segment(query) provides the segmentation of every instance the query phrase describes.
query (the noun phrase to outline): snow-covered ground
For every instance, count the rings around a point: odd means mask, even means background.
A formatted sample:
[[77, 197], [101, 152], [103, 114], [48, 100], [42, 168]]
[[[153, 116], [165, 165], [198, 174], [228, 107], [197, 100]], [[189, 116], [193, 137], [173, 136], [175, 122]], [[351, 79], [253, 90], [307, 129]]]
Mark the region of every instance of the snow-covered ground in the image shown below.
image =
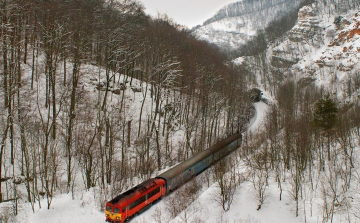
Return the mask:
[[250, 123], [248, 130], [248, 131], [253, 132], [261, 130], [262, 126], [263, 122], [264, 123], [269, 106], [263, 102], [261, 101], [262, 102], [254, 103], [255, 113], [255, 115], [251, 118]]
[[[270, 184], [266, 194], [267, 196], [265, 204], [258, 212], [255, 196], [256, 192], [253, 187], [251, 182], [245, 181], [241, 185], [236, 192], [234, 200], [230, 210], [226, 212], [223, 211], [221, 205], [213, 198], [216, 196], [218, 188], [216, 183], [212, 183], [209, 187], [204, 189], [196, 200], [183, 212], [173, 219], [169, 219], [169, 216], [166, 211], [166, 197], [161, 201], [142, 214], [132, 220], [132, 222], [154, 222], [158, 222], [158, 216], [162, 216], [162, 222], [170, 222], [174, 223], [181, 222], [207, 222], [211, 223], [226, 222], [251, 223], [265, 223], [276, 222], [274, 223], [304, 222], [304, 217], [295, 217], [292, 202], [290, 196], [285, 192], [281, 202], [278, 198], [278, 189], [275, 182]], [[93, 189], [89, 191], [77, 192], [73, 198], [71, 193], [58, 195], [54, 197], [50, 210], [46, 209], [46, 198], [41, 203], [42, 209], [36, 203], [34, 214], [29, 203], [22, 204], [18, 215], [15, 221], [23, 223], [27, 222], [32, 223], [46, 223], [50, 222], [59, 223], [76, 223], [84, 222], [91, 223], [104, 222], [104, 213], [97, 203], [97, 192]], [[260, 130], [269, 107], [264, 102], [254, 103], [256, 114], [252, 120], [248, 131], [255, 131]], [[238, 168], [241, 173], [245, 169], [244, 165], [239, 164]], [[307, 222], [318, 222], [317, 219], [307, 219]], [[209, 174], [207, 171], [202, 174]]]
[[[164, 198], [145, 212], [131, 220], [131, 222], [140, 223], [178, 223], [183, 222], [230, 223], [301, 223], [305, 222], [310, 223], [315, 223], [322, 222], [320, 203], [314, 202], [312, 206], [306, 201], [300, 201], [299, 217], [295, 217], [295, 203], [292, 198], [291, 193], [291, 185], [288, 183], [283, 183], [282, 199], [279, 200], [280, 191], [276, 182], [270, 178], [269, 184], [266, 188], [265, 201], [260, 210], [257, 210], [258, 206], [256, 195], [257, 191], [255, 190], [252, 182], [248, 179], [243, 179], [235, 194], [234, 200], [229, 211], [225, 212], [215, 198], [218, 194], [219, 187], [213, 182], [208, 185], [200, 180], [208, 174], [211, 174], [212, 169], [209, 169], [196, 178], [197, 181], [201, 183], [202, 188], [198, 194], [196, 199], [179, 214], [175, 217], [170, 217], [168, 209], [169, 199], [177, 195], [174, 193], [169, 196]], [[43, 199], [41, 203], [42, 208], [39, 208], [38, 204], [35, 205], [35, 211], [33, 214], [30, 203], [21, 204], [19, 214], [16, 218], [16, 222], [43, 223], [53, 222], [60, 223], [78, 223], [82, 222], [93, 223], [104, 222], [105, 219], [101, 204], [99, 204], [98, 193], [95, 188], [88, 191], [83, 191], [78, 189], [73, 197], [71, 193], [56, 195], [53, 200], [50, 210], [46, 209], [46, 199]], [[262, 102], [253, 104], [256, 110], [256, 114], [251, 122], [249, 129], [253, 134], [262, 129], [269, 106]], [[242, 173], [246, 172], [246, 167], [242, 161], [237, 166], [237, 172]], [[343, 215], [335, 215], [334, 222], [348, 222]], [[6, 207], [2, 203], [2, 211], [6, 211]]]
[[[223, 213], [222, 208], [214, 199], [217, 189], [216, 184], [213, 184], [202, 192], [197, 200], [189, 207], [190, 211], [185, 209], [185, 211], [194, 215], [189, 218], [199, 219], [203, 222], [225, 222], [222, 220], [227, 219], [231, 222], [259, 222], [289, 222], [286, 220], [281, 221], [282, 216], [291, 216], [288, 202], [277, 202], [277, 205], [272, 205], [268, 208], [264, 208], [265, 216], [256, 210], [256, 204], [252, 196], [251, 184], [246, 183], [241, 185], [237, 193], [230, 211]], [[67, 194], [62, 194], [54, 196], [50, 209], [47, 209], [47, 202], [45, 198], [41, 202], [41, 209], [36, 202], [34, 214], [30, 203], [21, 204], [19, 210], [19, 214], [16, 218], [16, 222], [25, 223], [25, 222], [34, 223], [46, 223], [50, 222], [59, 223], [78, 223], [82, 222], [93, 223], [104, 222], [105, 218], [104, 210], [100, 210], [102, 205], [95, 202], [98, 202], [97, 191], [93, 189], [89, 191], [81, 191], [81, 188], [73, 197], [71, 193]], [[145, 212], [132, 220], [132, 222], [158, 222], [156, 215], [159, 211], [166, 209], [166, 198], [165, 198]], [[256, 114], [252, 120], [249, 130], [254, 131], [258, 130], [263, 122], [267, 112], [268, 106], [262, 102], [254, 104], [256, 110]], [[165, 210], [161, 213], [166, 221], [177, 222], [183, 222], [181, 215], [174, 219], [169, 219]], [[1, 210], [6, 212], [6, 205], [0, 206]], [[275, 210], [277, 214], [270, 218], [268, 214], [274, 213]], [[274, 219], [271, 221], [265, 221], [268, 219]]]
[[[205, 184], [198, 198], [183, 212], [174, 218], [170, 218], [166, 212], [166, 198], [150, 208], [149, 210], [135, 218], [131, 221], [140, 223], [145, 222], [159, 222], [159, 216], [162, 216], [162, 222], [169, 222], [173, 223], [182, 222], [208, 222], [265, 223], [275, 222], [276, 223], [299, 223], [303, 222], [312, 223], [322, 222], [322, 217], [316, 203], [311, 208], [304, 200], [300, 207], [299, 216], [295, 217], [295, 207], [294, 202], [291, 196], [290, 185], [284, 184], [282, 200], [279, 200], [279, 190], [276, 182], [270, 180], [266, 193], [265, 204], [257, 211], [257, 202], [255, 197], [256, 191], [251, 182], [245, 180], [236, 191], [234, 201], [229, 211], [223, 212], [221, 207], [214, 199], [217, 193], [218, 188], [216, 183], [211, 183], [208, 188]], [[105, 217], [102, 208], [105, 205], [99, 202], [98, 192], [96, 188], [86, 191], [80, 188], [76, 188], [75, 194], [58, 194], [54, 196], [50, 209], [47, 209], [47, 202], [45, 198], [41, 202], [41, 209], [37, 202], [33, 213], [30, 203], [19, 204], [19, 215], [16, 217], [15, 222], [45, 223], [50, 222], [69, 223], [86, 222], [91, 223], [104, 222]], [[264, 102], [254, 103], [256, 113], [250, 123], [249, 131], [255, 133], [261, 129], [266, 117], [266, 114], [269, 108]], [[360, 37], [356, 34], [355, 37], [345, 43], [347, 52], [350, 56], [356, 51], [358, 51]], [[130, 118], [131, 111], [140, 110], [130, 103], [133, 100], [138, 100], [141, 93], [133, 93], [133, 98], [130, 97], [126, 98], [131, 108], [128, 110]], [[7, 202], [0, 204], [0, 223], [2, 218], [6, 213], [12, 211]], [[318, 52], [315, 56], [327, 62], [321, 55], [332, 56], [331, 50], [322, 50], [320, 55]], [[347, 222], [344, 216], [336, 215], [333, 222]], [[246, 167], [241, 162], [237, 167], [239, 172], [245, 171]], [[181, 139], [183, 137], [175, 135], [182, 132], [179, 130], [173, 137], [174, 141]], [[352, 65], [354, 61], [349, 61], [344, 59], [344, 63]], [[299, 65], [302, 69], [307, 66], [300, 61]], [[349, 41], [353, 41], [353, 49], [348, 44]], [[354, 24], [350, 24], [349, 29], [344, 31], [352, 30]], [[338, 51], [345, 50], [343, 48], [336, 50]], [[310, 208], [313, 212], [311, 218]], [[359, 57], [351, 57], [357, 60]], [[341, 47], [334, 46], [333, 49]], [[360, 17], [356, 17], [358, 22]]]
[[88, 223], [97, 222], [104, 222], [104, 213], [96, 208], [93, 191], [88, 191], [72, 199], [72, 194], [62, 194], [55, 197], [51, 206], [49, 210], [46, 207], [46, 200], [42, 200], [42, 208], [39, 208], [37, 204], [36, 205], [35, 213], [33, 214], [30, 207], [30, 204], [25, 204], [21, 206], [24, 211], [17, 219], [17, 220], [22, 223], [28, 222], [33, 223], [71, 223], [90, 222]]

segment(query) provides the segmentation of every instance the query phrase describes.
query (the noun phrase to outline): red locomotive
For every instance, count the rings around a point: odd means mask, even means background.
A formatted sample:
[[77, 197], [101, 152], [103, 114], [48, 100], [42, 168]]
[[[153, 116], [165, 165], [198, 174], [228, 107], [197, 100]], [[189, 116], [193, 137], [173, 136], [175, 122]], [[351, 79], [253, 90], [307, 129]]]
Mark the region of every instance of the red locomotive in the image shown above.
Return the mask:
[[114, 223], [122, 223], [127, 219], [142, 211], [155, 201], [174, 190], [197, 175], [216, 162], [229, 154], [241, 145], [242, 139], [241, 133], [237, 133], [218, 142], [209, 148], [203, 151], [154, 178], [148, 180], [107, 202], [105, 209], [106, 221]]
[[151, 204], [157, 200], [165, 194], [165, 181], [162, 179], [156, 179], [152, 178], [142, 183], [122, 194], [116, 197], [110, 201], [106, 203], [105, 214], [107, 222], [122, 223], [127, 219], [138, 213], [145, 207]]

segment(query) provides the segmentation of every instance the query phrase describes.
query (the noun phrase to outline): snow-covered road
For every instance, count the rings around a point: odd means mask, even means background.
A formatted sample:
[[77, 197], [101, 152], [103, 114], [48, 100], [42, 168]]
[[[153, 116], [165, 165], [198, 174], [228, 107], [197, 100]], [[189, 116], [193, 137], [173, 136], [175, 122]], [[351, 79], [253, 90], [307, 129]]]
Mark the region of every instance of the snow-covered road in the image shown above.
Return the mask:
[[262, 128], [262, 124], [265, 122], [269, 107], [268, 105], [261, 101], [260, 102], [254, 103], [255, 113], [255, 115], [251, 118], [248, 130], [249, 131], [253, 133], [260, 130]]

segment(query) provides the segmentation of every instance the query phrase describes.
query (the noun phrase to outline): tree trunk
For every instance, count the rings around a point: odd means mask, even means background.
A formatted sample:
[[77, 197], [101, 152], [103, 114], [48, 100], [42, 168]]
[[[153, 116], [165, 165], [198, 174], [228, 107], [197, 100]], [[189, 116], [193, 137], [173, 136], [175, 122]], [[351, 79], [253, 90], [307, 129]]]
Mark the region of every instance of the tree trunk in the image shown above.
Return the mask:
[[72, 81], [72, 85], [70, 102], [69, 115], [69, 119], [67, 131], [67, 137], [66, 144], [68, 159], [68, 171], [67, 169], [68, 179], [67, 185], [68, 193], [70, 190], [71, 182], [72, 178], [71, 174], [72, 156], [72, 140], [73, 132], [72, 134], [74, 120], [76, 116], [75, 108], [76, 106], [76, 92], [78, 84], [79, 76], [79, 69], [80, 65], [78, 56], [74, 59], [73, 70]]

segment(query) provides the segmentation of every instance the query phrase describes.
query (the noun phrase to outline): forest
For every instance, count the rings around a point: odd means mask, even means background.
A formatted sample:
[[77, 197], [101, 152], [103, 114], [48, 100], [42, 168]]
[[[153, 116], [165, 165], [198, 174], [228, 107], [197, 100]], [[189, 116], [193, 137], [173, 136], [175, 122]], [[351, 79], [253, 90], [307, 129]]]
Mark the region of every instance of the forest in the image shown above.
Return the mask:
[[[263, 35], [269, 49], [246, 58], [244, 65], [245, 69], [252, 70], [255, 78], [260, 78], [263, 87], [270, 95], [274, 96], [274, 105], [271, 106], [262, 134], [249, 134], [244, 142], [243, 149], [247, 154], [245, 160], [249, 171], [248, 179], [253, 184], [259, 211], [268, 201], [269, 186], [273, 183], [277, 184], [278, 199], [283, 200], [285, 195], [289, 195], [294, 203], [292, 211], [297, 217], [301, 216], [305, 222], [315, 216], [321, 222], [358, 222], [360, 218], [358, 213], [360, 201], [358, 193], [360, 187], [359, 180], [359, 136], [360, 117], [358, 112], [359, 108], [359, 95], [360, 81], [359, 68], [355, 66], [348, 70], [341, 69], [341, 58], [344, 41], [339, 43], [339, 49], [333, 49], [329, 43], [337, 41], [337, 36], [354, 28], [350, 25], [358, 16], [359, 1], [354, 0], [345, 1], [319, 0], [301, 10], [295, 27], [280, 37]], [[333, 64], [326, 66], [319, 66], [316, 62], [316, 53], [321, 51], [324, 55], [328, 50], [341, 57], [334, 57]], [[348, 26], [339, 27], [338, 23], [339, 18], [343, 18], [343, 23], [350, 21]], [[353, 40], [347, 39], [350, 47], [357, 45], [358, 37]], [[276, 34], [279, 30], [272, 24], [268, 30]], [[279, 21], [282, 27], [286, 27], [286, 21]], [[276, 63], [279, 57], [284, 63]], [[343, 55], [347, 60], [353, 56]], [[333, 36], [325, 35], [333, 31]], [[329, 53], [326, 57], [332, 57], [333, 53]], [[261, 39], [260, 43], [265, 42]]]
[[[0, 124], [0, 202], [8, 202], [12, 204], [11, 214], [18, 214], [18, 203], [29, 202], [31, 206], [40, 205], [40, 200], [45, 198], [47, 202], [46, 208], [50, 208], [53, 197], [58, 193], [75, 193], [74, 187], [89, 189], [95, 187], [100, 188], [101, 208], [104, 201], [132, 186], [135, 182], [149, 178], [157, 171], [177, 163], [204, 149], [226, 135], [243, 128], [244, 115], [250, 105], [242, 72], [236, 67], [226, 62], [226, 57], [216, 47], [194, 38], [188, 30], [176, 24], [164, 15], [154, 18], [146, 17], [140, 4], [130, 0], [115, 1], [95, 0], [0, 0], [1, 31], [0, 35], [1, 71], [0, 102], [1, 113]], [[139, 98], [137, 111], [129, 110], [135, 102], [125, 91]], [[181, 143], [173, 144], [174, 133], [181, 131]]]
[[[9, 207], [6, 217], [0, 213], [0, 221], [11, 221], [10, 215], [16, 216], [22, 204], [31, 205], [33, 212], [46, 201], [45, 209], [51, 209], [54, 198], [60, 194], [70, 194], [74, 197], [80, 191], [97, 190], [94, 194], [98, 209], [102, 210], [106, 201], [147, 179], [205, 149], [220, 139], [237, 131], [244, 132], [242, 148], [235, 155], [217, 165], [166, 201], [172, 219], [197, 200], [197, 191], [216, 182], [220, 190], [217, 200], [224, 211], [228, 211], [233, 201], [237, 199], [236, 190], [244, 182], [251, 182], [258, 211], [268, 205], [267, 197], [269, 185], [276, 184], [279, 201], [288, 196], [292, 197], [294, 216], [318, 216], [324, 222], [335, 222], [335, 215], [345, 216], [348, 223], [359, 220], [360, 196], [359, 152], [360, 124], [358, 91], [360, 87], [360, 74], [354, 69], [340, 85], [339, 77], [343, 74], [336, 66], [320, 68], [309, 67], [275, 66], [274, 58], [284, 55], [285, 59], [308, 56], [314, 48], [325, 44], [325, 30], [315, 20], [316, 14], [329, 20], [334, 13], [345, 13], [359, 5], [357, 1], [320, 0], [313, 4], [312, 24], [304, 22], [305, 27], [317, 26], [307, 34], [313, 41], [303, 38], [293, 42], [290, 35], [301, 36], [287, 31], [292, 26], [296, 16], [289, 14], [291, 25], [284, 19], [272, 23], [248, 45], [240, 49], [246, 57], [240, 66], [228, 61], [230, 57], [216, 46], [195, 38], [190, 31], [163, 15], [153, 19], [144, 14], [143, 6], [134, 0], [0, 0], [0, 79], [0, 203]], [[251, 98], [257, 98], [262, 89], [273, 98], [263, 99], [269, 108], [263, 128], [255, 132], [246, 131], [249, 120], [253, 115]], [[320, 86], [316, 81], [317, 71], [334, 86]], [[240, 174], [236, 167], [244, 163], [246, 171]], [[161, 220], [161, 212], [153, 218]], [[242, 4], [232, 12], [242, 9]], [[304, 76], [309, 71], [314, 76]], [[183, 216], [188, 221], [191, 215]], [[332, 30], [334, 37], [337, 30]]]

